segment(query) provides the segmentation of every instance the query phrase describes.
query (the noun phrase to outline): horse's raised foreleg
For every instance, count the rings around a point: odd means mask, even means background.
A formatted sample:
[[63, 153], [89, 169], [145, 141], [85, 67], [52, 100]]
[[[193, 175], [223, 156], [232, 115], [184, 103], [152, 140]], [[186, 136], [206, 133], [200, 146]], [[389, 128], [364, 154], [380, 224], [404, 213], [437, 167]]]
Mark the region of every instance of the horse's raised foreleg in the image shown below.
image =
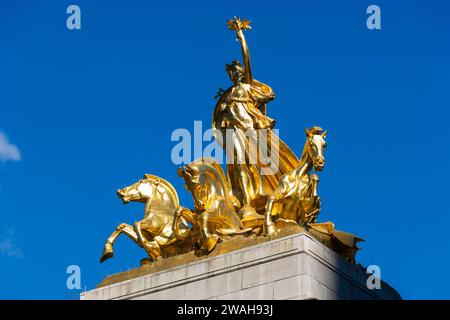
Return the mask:
[[277, 231], [275, 225], [272, 220], [272, 214], [274, 203], [284, 198], [285, 196], [289, 191], [287, 187], [283, 184], [281, 183], [268, 198], [267, 201], [265, 215], [265, 222], [263, 228], [263, 233], [270, 236], [275, 235]]
[[316, 198], [318, 197], [318, 193], [317, 192], [318, 188], [319, 178], [317, 174], [311, 174], [309, 178], [309, 183], [308, 187], [306, 191], [307, 196]]
[[[172, 228], [174, 236], [179, 240], [184, 240], [190, 235], [190, 231], [185, 224], [181, 221], [179, 220], [183, 219], [187, 221], [192, 225], [196, 222], [195, 218], [193, 214], [190, 210], [185, 208], [181, 206], [179, 206], [175, 211], [175, 216], [172, 224]], [[183, 225], [183, 227], [179, 227]]]
[[303, 214], [298, 218], [303, 218], [304, 221], [297, 221], [300, 223], [314, 223], [317, 221], [317, 217], [320, 211], [320, 199], [317, 192], [318, 188], [319, 178], [316, 174], [311, 174], [309, 178], [309, 183], [302, 197], [302, 208]]
[[118, 236], [122, 233], [126, 234], [132, 240], [137, 243], [137, 236], [135, 232], [133, 231], [133, 227], [127, 224], [123, 223], [117, 226], [116, 229], [110, 236], [106, 241], [102, 255], [99, 262], [103, 262], [108, 259], [113, 257], [114, 254], [113, 245]]

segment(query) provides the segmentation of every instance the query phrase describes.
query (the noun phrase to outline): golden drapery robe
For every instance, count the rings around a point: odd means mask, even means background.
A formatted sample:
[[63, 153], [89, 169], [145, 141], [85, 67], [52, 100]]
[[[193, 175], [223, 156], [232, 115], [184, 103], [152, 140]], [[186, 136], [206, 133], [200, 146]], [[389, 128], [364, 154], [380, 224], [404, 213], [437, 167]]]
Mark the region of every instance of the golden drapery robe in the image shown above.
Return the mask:
[[[222, 133], [222, 139], [216, 139], [226, 151], [227, 161], [227, 173], [233, 189], [233, 194], [240, 200], [242, 205], [249, 205], [261, 210], [264, 206], [266, 197], [275, 189], [281, 176], [293, 170], [298, 164], [298, 159], [288, 146], [270, 130], [274, 127], [275, 121], [262, 113], [260, 108], [275, 98], [272, 88], [254, 79], [252, 84], [242, 83], [236, 84], [224, 92], [215, 107], [213, 118], [213, 128]], [[260, 154], [267, 154], [277, 166], [271, 171], [267, 171], [271, 166], [262, 160]], [[227, 146], [227, 133], [229, 133], [232, 128], [232, 148]], [[251, 148], [249, 141], [255, 141], [258, 148]], [[247, 186], [244, 191], [244, 185]]]

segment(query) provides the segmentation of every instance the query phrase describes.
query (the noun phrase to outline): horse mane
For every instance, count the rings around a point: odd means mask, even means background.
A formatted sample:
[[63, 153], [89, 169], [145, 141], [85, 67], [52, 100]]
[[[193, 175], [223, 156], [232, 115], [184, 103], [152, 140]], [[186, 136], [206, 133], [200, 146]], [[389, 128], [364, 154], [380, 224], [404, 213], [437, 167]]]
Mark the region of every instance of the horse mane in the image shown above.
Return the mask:
[[324, 131], [323, 130], [321, 127], [317, 126], [312, 126], [309, 131], [313, 134], [320, 134]]
[[[155, 193], [160, 194], [158, 195], [162, 196], [162, 194], [158, 188], [158, 187], [162, 187], [163, 188], [167, 191], [169, 192], [169, 197], [173, 203], [174, 208], [178, 207], [179, 205], [179, 200], [178, 195], [175, 188], [174, 189], [173, 185], [166, 180], [162, 178], [152, 174], [144, 174], [143, 179], [148, 180], [155, 186]], [[162, 197], [160, 197], [159, 201], [162, 201]]]
[[227, 176], [226, 176], [222, 167], [215, 159], [211, 158], [201, 158], [194, 160], [190, 165], [205, 165], [213, 170], [215, 174], [217, 174], [224, 189], [224, 193], [226, 194], [230, 194], [229, 183]]

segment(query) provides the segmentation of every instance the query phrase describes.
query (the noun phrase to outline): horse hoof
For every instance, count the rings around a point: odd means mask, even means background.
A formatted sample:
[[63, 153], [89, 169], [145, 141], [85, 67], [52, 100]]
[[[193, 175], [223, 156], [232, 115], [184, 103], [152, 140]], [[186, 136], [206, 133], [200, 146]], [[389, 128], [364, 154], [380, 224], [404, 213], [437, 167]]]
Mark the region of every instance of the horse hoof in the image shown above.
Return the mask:
[[154, 263], [163, 259], [163, 258], [160, 253], [155, 252], [150, 255], [149, 254], [149, 259]]
[[214, 234], [213, 234], [209, 236], [206, 241], [206, 248], [208, 252], [211, 252], [215, 247], [217, 243], [219, 238], [218, 235]]
[[144, 258], [143, 260], [142, 258], [140, 262], [141, 266], [147, 265], [151, 265], [153, 262], [153, 260], [149, 258]]
[[155, 243], [148, 242], [146, 242], [142, 244], [141, 245], [147, 253], [150, 259], [154, 262], [158, 260], [161, 256], [161, 252], [159, 246], [154, 244]]
[[272, 224], [266, 225], [265, 226], [264, 234], [268, 236], [273, 236], [277, 234], [277, 231], [275, 226], [272, 222]]
[[100, 263], [101, 263], [108, 259], [113, 257], [114, 254], [113, 249], [111, 245], [105, 245], [105, 247], [103, 251], [102, 255], [100, 259]]

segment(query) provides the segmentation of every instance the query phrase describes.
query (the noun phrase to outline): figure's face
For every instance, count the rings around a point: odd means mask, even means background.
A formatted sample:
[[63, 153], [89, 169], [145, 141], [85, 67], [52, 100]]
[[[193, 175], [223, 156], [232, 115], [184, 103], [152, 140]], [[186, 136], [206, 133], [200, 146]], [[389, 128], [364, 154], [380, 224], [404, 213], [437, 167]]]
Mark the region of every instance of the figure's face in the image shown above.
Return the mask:
[[232, 82], [234, 83], [238, 83], [243, 81], [243, 68], [237, 65], [233, 65], [230, 69], [229, 72], [229, 76]]

